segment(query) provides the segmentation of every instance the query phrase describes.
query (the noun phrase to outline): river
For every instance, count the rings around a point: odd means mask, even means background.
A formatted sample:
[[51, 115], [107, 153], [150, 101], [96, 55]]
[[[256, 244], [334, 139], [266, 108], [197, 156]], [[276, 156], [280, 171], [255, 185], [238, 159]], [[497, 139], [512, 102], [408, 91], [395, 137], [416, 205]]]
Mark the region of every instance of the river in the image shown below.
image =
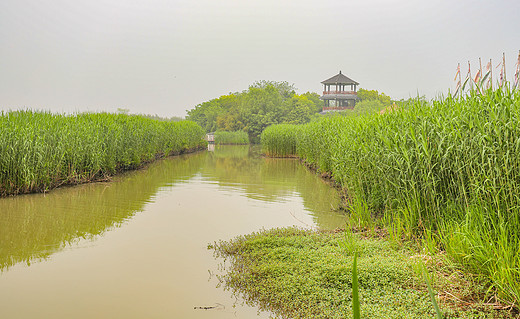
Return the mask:
[[[214, 150], [183, 155], [160, 160], [143, 169], [122, 174], [111, 181], [60, 188], [45, 194], [32, 194], [0, 199], [0, 318], [269, 318], [270, 314], [249, 306], [218, 285], [217, 274], [222, 272], [221, 260], [216, 260], [207, 246], [211, 243], [268, 228], [291, 226], [331, 229], [344, 226], [344, 216], [335, 212], [340, 200], [338, 192], [294, 159], [275, 159], [262, 157], [258, 147], [242, 146], [217, 146]], [[211, 307], [206, 310], [197, 307]]]

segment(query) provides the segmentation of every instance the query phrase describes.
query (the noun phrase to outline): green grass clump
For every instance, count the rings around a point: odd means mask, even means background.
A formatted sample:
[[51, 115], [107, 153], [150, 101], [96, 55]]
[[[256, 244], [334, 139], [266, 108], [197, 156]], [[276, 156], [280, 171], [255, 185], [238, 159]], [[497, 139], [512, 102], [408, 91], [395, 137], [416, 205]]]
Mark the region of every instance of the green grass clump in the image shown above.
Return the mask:
[[25, 111], [0, 112], [0, 196], [24, 193], [45, 191], [64, 184], [74, 184], [107, 177], [121, 170], [131, 169], [162, 156], [179, 153], [205, 145], [203, 138], [204, 132], [197, 124], [187, 121], [174, 122], [158, 121], [142, 117], [122, 114], [94, 113], [86, 113], [71, 115], [54, 114], [47, 112]]
[[[357, 235], [351, 235], [350, 240], [355, 247], [354, 251], [345, 246], [345, 233], [319, 232], [300, 230], [293, 228], [284, 228], [265, 231], [237, 238], [228, 242], [219, 242], [213, 246], [217, 255], [230, 260], [227, 273], [220, 278], [224, 285], [238, 295], [242, 295], [248, 303], [257, 305], [263, 310], [269, 310], [281, 318], [352, 318], [354, 301], [356, 297], [353, 293], [353, 263], [357, 254], [357, 281], [359, 297], [360, 318], [434, 318], [436, 314], [415, 259], [410, 257], [410, 252], [381, 239], [362, 239]], [[471, 309], [459, 310], [444, 308], [443, 312], [450, 318], [492, 318], [492, 312], [485, 313]]]
[[216, 131], [215, 134], [215, 144], [219, 145], [228, 144], [236, 144], [238, 145], [249, 144], [249, 138], [247, 133], [243, 131]]
[[[349, 192], [352, 223], [367, 225], [374, 222], [374, 216], [378, 216], [394, 238], [420, 240], [428, 249], [445, 251], [450, 259], [466, 271], [475, 274], [504, 300], [512, 304], [520, 303], [520, 172], [520, 91], [505, 87], [495, 91], [489, 90], [480, 95], [475, 92], [463, 97], [450, 96], [429, 102], [418, 99], [396, 111], [381, 115], [375, 114], [356, 117], [336, 117], [326, 118], [297, 128], [296, 155], [321, 171], [328, 172]], [[271, 129], [270, 142], [265, 144], [266, 154], [284, 152], [278, 148], [285, 145], [272, 140], [285, 141], [286, 131], [276, 137], [276, 126]], [[292, 145], [287, 151], [294, 151]]]
[[261, 135], [261, 140], [262, 150], [266, 155], [274, 157], [288, 157], [296, 155], [296, 148], [298, 135], [300, 126], [289, 124], [281, 124], [277, 125], [273, 125], [266, 128]]

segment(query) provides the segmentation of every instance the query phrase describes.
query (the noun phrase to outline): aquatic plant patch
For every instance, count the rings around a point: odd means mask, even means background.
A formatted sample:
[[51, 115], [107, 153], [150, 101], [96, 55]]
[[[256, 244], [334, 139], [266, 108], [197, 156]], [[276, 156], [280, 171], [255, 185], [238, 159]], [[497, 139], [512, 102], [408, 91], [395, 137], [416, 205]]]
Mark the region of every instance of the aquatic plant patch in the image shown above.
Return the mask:
[[[411, 258], [414, 253], [383, 240], [374, 238], [365, 238], [344, 232], [320, 232], [290, 228], [264, 231], [211, 245], [217, 256], [227, 259], [227, 273], [220, 278], [224, 285], [238, 295], [243, 296], [248, 303], [259, 305], [260, 309], [272, 311], [280, 318], [352, 318], [352, 264], [354, 260], [354, 254], [358, 253], [357, 270], [361, 314], [361, 318], [434, 318], [436, 314], [420, 271], [417, 258]], [[442, 304], [442, 310], [446, 318], [490, 318], [508, 316], [507, 312], [499, 313], [467, 307], [460, 309]], [[437, 280], [437, 288], [446, 285], [446, 281]]]

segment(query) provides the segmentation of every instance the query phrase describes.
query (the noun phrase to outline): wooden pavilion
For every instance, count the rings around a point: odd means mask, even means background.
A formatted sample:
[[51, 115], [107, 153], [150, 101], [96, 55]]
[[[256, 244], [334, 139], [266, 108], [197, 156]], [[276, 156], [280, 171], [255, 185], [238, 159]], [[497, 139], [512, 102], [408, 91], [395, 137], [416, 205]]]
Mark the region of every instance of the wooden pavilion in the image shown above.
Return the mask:
[[323, 94], [320, 99], [324, 100], [323, 112], [338, 110], [353, 109], [358, 99], [357, 94], [357, 86], [359, 83], [347, 77], [340, 72], [338, 74], [326, 80], [321, 82], [324, 86]]

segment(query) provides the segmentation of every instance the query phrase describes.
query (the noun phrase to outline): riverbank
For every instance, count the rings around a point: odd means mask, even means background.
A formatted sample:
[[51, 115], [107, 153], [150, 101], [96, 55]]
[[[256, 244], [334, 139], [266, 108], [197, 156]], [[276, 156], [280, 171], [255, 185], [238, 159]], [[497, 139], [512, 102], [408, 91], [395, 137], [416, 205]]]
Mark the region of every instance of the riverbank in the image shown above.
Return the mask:
[[135, 169], [164, 156], [175, 155], [200, 149], [207, 144], [203, 139], [204, 132], [196, 123], [188, 121], [171, 122], [154, 120], [135, 115], [100, 113], [84, 113], [71, 115], [55, 114], [47, 112], [25, 111], [0, 112], [0, 150], [2, 155], [0, 159], [0, 197], [27, 193], [46, 192], [57, 187], [104, 180], [120, 172]]
[[262, 133], [264, 151], [274, 156], [296, 155], [306, 163], [331, 176], [346, 192], [347, 208], [350, 224], [357, 227], [381, 227], [388, 230], [389, 238], [397, 242], [408, 241], [416, 243], [433, 255], [444, 254], [461, 271], [476, 278], [489, 288], [489, 292], [510, 305], [517, 305], [520, 299], [520, 258], [518, 254], [520, 221], [520, 198], [514, 194], [520, 193], [520, 161], [518, 156], [520, 130], [517, 123], [520, 116], [520, 91], [506, 87], [473, 93], [462, 97], [449, 96], [429, 102], [417, 98], [401, 106], [398, 111], [382, 114], [372, 114], [356, 117], [336, 115], [301, 126], [271, 126]]
[[222, 241], [209, 246], [218, 257], [225, 258], [227, 273], [218, 278], [223, 285], [246, 300], [248, 304], [257, 305], [263, 310], [269, 311], [281, 318], [352, 318], [352, 265], [354, 253], [358, 252], [357, 268], [362, 318], [435, 318], [435, 311], [421, 272], [423, 264], [427, 266], [444, 318], [514, 318], [514, 314], [497, 303], [479, 301], [486, 295], [486, 289], [461, 273], [450, 267], [442, 255], [417, 254], [415, 250], [405, 245], [398, 245], [384, 238], [384, 232], [363, 230], [310, 231], [293, 228], [285, 228], [263, 231], [236, 238], [230, 241]]

